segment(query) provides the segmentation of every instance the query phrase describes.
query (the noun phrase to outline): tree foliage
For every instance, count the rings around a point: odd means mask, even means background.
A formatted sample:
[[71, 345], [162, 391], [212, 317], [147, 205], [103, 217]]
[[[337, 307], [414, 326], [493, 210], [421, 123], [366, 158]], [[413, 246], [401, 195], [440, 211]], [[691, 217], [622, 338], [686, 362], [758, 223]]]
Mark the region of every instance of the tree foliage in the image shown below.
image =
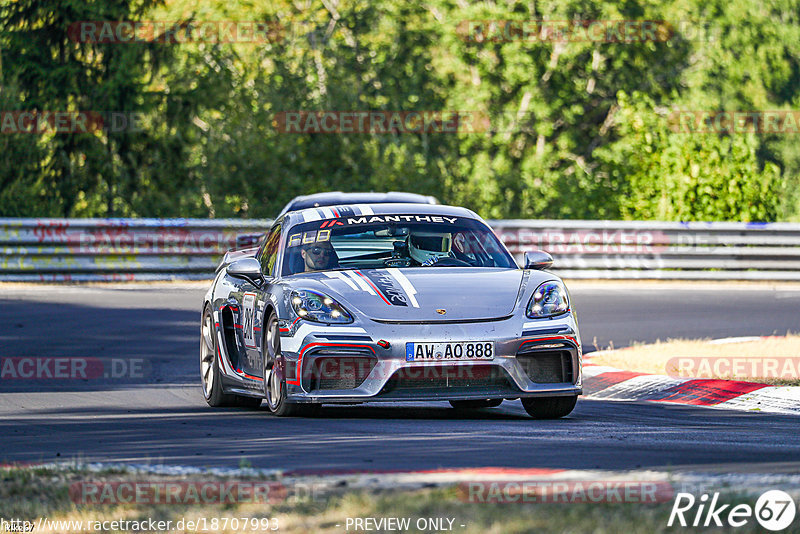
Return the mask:
[[[274, 0], [265, 4], [239, 0], [219, 4], [182, 0], [0, 0], [1, 109], [131, 111], [144, 119], [138, 131], [42, 135], [0, 135], [5, 160], [0, 165], [0, 216], [141, 216], [270, 217], [294, 195], [327, 190], [405, 190], [435, 195], [445, 202], [465, 205], [490, 218], [565, 218], [770, 221], [799, 217], [800, 147], [796, 136], [725, 133], [686, 134], [670, 131], [667, 116], [675, 110], [792, 110], [800, 106], [800, 12], [797, 0], [727, 2], [678, 0], [666, 5], [649, 1], [569, 0], [562, 2], [470, 2], [466, 0]], [[292, 111], [470, 111], [492, 118], [488, 130], [475, 133], [287, 134], [275, 128], [276, 113]], [[281, 36], [265, 43], [83, 43], [69, 39], [68, 25], [81, 20], [258, 21], [280, 24]], [[673, 32], [665, 39], [628, 42], [594, 40], [480, 39], [464, 31], [466, 21], [615, 20], [674, 22]]]

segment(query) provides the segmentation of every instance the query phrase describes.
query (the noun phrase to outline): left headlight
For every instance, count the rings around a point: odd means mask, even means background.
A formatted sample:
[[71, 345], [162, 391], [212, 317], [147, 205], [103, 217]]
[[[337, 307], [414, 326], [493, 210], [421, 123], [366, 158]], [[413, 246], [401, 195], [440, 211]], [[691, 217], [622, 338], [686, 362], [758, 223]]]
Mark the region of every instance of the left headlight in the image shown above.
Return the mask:
[[553, 281], [549, 281], [543, 283], [537, 287], [527, 307], [526, 312], [527, 317], [532, 318], [545, 318], [563, 314], [569, 311], [569, 302], [566, 289], [561, 282]]
[[291, 304], [296, 314], [301, 318], [312, 321], [326, 323], [349, 323], [354, 320], [347, 310], [332, 298], [323, 294], [308, 290], [301, 291], [293, 291], [290, 298]]

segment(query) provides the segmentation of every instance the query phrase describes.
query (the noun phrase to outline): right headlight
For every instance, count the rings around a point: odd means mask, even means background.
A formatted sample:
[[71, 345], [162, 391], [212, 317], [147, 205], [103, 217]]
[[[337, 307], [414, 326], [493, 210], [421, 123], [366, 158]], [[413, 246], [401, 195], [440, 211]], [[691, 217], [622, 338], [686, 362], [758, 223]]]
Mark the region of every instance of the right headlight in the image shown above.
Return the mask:
[[541, 284], [536, 288], [526, 309], [526, 316], [530, 318], [545, 318], [560, 315], [569, 311], [569, 302], [566, 289], [561, 282], [555, 281], [549, 281]]
[[344, 307], [332, 298], [326, 295], [309, 290], [302, 290], [291, 292], [291, 304], [296, 314], [301, 318], [312, 321], [326, 323], [349, 323], [353, 322], [353, 318]]

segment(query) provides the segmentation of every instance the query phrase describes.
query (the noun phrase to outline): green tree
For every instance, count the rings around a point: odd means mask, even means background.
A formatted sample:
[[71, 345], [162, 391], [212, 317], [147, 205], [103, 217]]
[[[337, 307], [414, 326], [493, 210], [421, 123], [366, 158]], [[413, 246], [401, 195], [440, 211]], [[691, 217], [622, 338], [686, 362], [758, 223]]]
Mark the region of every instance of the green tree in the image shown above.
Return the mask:
[[[745, 1], [741, 2], [678, 0], [665, 4], [646, 1], [569, 0], [565, 3], [362, 0], [328, 0], [204, 3], [188, 0], [51, 0], [0, 0], [0, 44], [4, 70], [3, 109], [127, 111], [141, 113], [144, 128], [136, 132], [42, 136], [4, 136], [0, 144], [11, 157], [0, 165], [0, 214], [32, 215], [269, 217], [294, 195], [326, 190], [407, 190], [436, 195], [445, 202], [469, 206], [488, 218], [634, 218], [772, 220], [800, 217], [800, 146], [791, 135], [689, 135], [670, 132], [664, 116], [674, 109], [718, 110], [798, 109], [800, 99], [800, 32], [798, 0]], [[457, 134], [282, 134], [272, 124], [278, 112], [299, 110], [470, 111], [491, 117], [489, 131]], [[113, 45], [70, 41], [66, 29], [77, 20], [172, 20], [177, 24], [225, 20], [280, 22], [285, 33], [268, 43], [206, 43]], [[664, 39], [626, 42], [583, 39], [471, 39], [465, 22], [489, 20], [535, 21], [662, 20], [675, 23]]]
[[[597, 148], [616, 140], [616, 131], [610, 127], [619, 108], [617, 91], [644, 91], [659, 100], [675, 98], [679, 94], [681, 73], [687, 64], [692, 47], [685, 41], [608, 42], [603, 40], [511, 39], [466, 40], [456, 29], [463, 21], [511, 20], [521, 24], [526, 21], [662, 20], [661, 11], [643, 2], [620, 3], [601, 1], [578, 1], [554, 4], [519, 2], [504, 4], [475, 3], [464, 9], [446, 3], [450, 21], [440, 66], [453, 82], [448, 93], [450, 107], [481, 110], [498, 119], [502, 127], [484, 136], [465, 136], [457, 166], [452, 166], [448, 182], [457, 202], [470, 204], [477, 196], [484, 211], [492, 217], [615, 218], [619, 216], [619, 198], [625, 187], [625, 177], [603, 173], [593, 153]], [[486, 30], [489, 37], [497, 35]]]
[[[15, 82], [16, 91], [5, 95], [11, 109], [41, 112], [92, 112], [108, 118], [113, 113], [128, 120], [134, 117], [146, 117], [139, 132], [126, 126], [123, 131], [114, 131], [107, 122], [103, 131], [42, 134], [38, 140], [39, 153], [29, 155], [38, 161], [29, 161], [38, 171], [35, 179], [8, 172], [0, 178], [5, 187], [17, 192], [9, 198], [10, 204], [0, 204], [0, 214], [17, 210], [12, 200], [27, 189], [31, 202], [45, 194], [48, 200], [31, 208], [30, 213], [41, 212], [58, 216], [101, 216], [169, 214], [181, 205], [180, 196], [171, 195], [192, 178], [182, 164], [187, 141], [174, 136], [186, 130], [190, 115], [176, 96], [155, 89], [158, 73], [170, 59], [171, 49], [152, 43], [122, 45], [81, 41], [70, 34], [70, 26], [80, 21], [105, 21], [138, 20], [156, 4], [157, 0], [94, 1], [76, 0], [13, 0], [0, 4], [0, 44], [3, 56], [4, 77]], [[158, 165], [157, 172], [148, 172], [154, 163]], [[136, 202], [143, 196], [147, 197], [145, 202]]]
[[675, 133], [670, 128], [669, 108], [657, 110], [650, 98], [640, 93], [629, 96], [621, 92], [618, 99], [621, 107], [616, 116], [615, 125], [619, 139], [597, 150], [596, 154], [606, 172], [627, 185], [619, 200], [623, 218], [687, 221], [776, 221], [783, 187], [778, 166], [771, 162], [762, 162], [758, 156], [759, 142], [755, 134]]

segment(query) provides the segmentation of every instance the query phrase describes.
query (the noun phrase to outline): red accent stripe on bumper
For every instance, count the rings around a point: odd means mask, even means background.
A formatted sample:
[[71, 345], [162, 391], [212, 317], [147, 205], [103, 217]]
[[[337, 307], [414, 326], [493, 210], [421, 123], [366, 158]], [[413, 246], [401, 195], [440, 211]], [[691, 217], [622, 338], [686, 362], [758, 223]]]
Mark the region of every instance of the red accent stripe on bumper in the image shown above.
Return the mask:
[[300, 351], [296, 367], [296, 378], [293, 382], [287, 380], [286, 384], [300, 385], [302, 373], [301, 373], [304, 354], [310, 349], [314, 347], [344, 347], [367, 348], [375, 355], [376, 355], [374, 348], [369, 345], [361, 344], [330, 343], [313, 342], [315, 343], [310, 343], [303, 347]]

